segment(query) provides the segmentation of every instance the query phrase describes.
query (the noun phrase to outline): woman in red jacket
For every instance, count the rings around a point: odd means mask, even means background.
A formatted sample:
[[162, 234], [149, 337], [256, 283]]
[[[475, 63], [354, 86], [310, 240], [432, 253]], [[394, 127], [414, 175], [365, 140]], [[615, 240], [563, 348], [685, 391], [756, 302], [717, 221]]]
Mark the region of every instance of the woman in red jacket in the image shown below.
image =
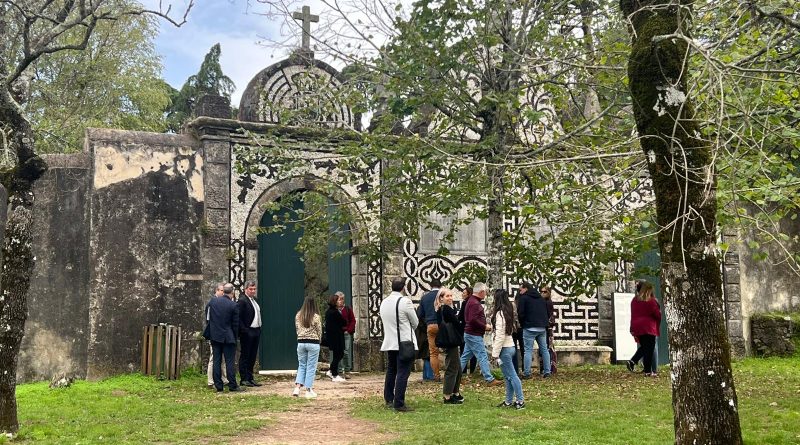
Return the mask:
[[[658, 335], [661, 318], [661, 311], [658, 303], [654, 296], [653, 285], [648, 282], [643, 282], [639, 293], [635, 296], [631, 302], [631, 316], [630, 331], [633, 336], [639, 339], [640, 347], [637, 356], [640, 352], [644, 362], [644, 372], [646, 376], [654, 377], [657, 375], [653, 361], [653, 356], [656, 339]], [[628, 365], [629, 370], [631, 367], [632, 359]]]

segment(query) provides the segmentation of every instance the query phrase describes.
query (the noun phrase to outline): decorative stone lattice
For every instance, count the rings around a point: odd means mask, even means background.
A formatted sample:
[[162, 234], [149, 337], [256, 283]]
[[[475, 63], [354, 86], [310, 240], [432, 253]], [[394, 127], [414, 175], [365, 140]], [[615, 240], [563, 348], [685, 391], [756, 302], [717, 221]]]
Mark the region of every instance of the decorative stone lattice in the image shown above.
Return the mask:
[[273, 65], [258, 73], [251, 81], [243, 94], [240, 106], [239, 119], [243, 121], [264, 122], [286, 125], [309, 126], [323, 126], [331, 128], [347, 128], [360, 130], [360, 116], [353, 113], [346, 104], [343, 95], [347, 94], [344, 87], [344, 78], [331, 66], [318, 60], [308, 57], [308, 53], [299, 52], [288, 59]]
[[384, 333], [380, 314], [380, 306], [383, 298], [381, 285], [382, 281], [382, 262], [379, 260], [371, 261], [368, 267], [368, 302], [369, 324], [369, 334], [371, 338], [382, 338]]

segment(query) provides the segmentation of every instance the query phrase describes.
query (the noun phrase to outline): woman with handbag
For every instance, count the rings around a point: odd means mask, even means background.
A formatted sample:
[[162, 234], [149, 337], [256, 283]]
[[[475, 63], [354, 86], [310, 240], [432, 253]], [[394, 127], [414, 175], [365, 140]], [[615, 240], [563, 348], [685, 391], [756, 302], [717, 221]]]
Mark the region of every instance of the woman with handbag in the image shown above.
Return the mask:
[[450, 289], [441, 288], [434, 302], [434, 308], [436, 312], [439, 329], [436, 339], [436, 346], [444, 350], [445, 354], [444, 366], [443, 393], [445, 404], [462, 404], [464, 399], [460, 392], [460, 383], [462, 372], [460, 364], [460, 358], [459, 347], [461, 343], [458, 326], [458, 319], [453, 304], [453, 293]]

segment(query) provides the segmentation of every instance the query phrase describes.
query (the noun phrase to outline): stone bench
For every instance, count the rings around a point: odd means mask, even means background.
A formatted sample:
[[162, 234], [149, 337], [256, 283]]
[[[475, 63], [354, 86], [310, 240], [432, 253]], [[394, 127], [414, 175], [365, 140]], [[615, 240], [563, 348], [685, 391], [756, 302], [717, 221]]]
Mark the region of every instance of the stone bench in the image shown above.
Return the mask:
[[[611, 356], [613, 349], [607, 346], [587, 345], [560, 345], [556, 344], [555, 348], [557, 355], [557, 364], [560, 366], [572, 366], [594, 364], [606, 365], [611, 364]], [[534, 343], [534, 360], [538, 362], [538, 349], [536, 343]]]

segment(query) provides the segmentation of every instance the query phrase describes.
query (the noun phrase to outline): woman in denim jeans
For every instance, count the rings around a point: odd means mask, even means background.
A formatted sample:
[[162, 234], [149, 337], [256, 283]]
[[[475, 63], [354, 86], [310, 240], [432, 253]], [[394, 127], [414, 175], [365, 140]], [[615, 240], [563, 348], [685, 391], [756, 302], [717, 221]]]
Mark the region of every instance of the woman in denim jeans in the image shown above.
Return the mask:
[[525, 407], [521, 381], [513, 365], [513, 358], [516, 352], [512, 336], [514, 325], [514, 310], [507, 291], [498, 288], [495, 292], [494, 309], [492, 319], [494, 326], [494, 339], [492, 347], [492, 357], [501, 368], [505, 382], [505, 400], [497, 407], [521, 409]]
[[322, 333], [321, 319], [313, 297], [306, 297], [303, 304], [295, 317], [295, 323], [298, 341], [297, 350], [299, 364], [296, 379], [296, 385], [291, 396], [298, 397], [305, 387], [305, 397], [311, 399], [316, 398], [317, 394], [312, 389], [315, 377], [320, 349], [320, 341]]

